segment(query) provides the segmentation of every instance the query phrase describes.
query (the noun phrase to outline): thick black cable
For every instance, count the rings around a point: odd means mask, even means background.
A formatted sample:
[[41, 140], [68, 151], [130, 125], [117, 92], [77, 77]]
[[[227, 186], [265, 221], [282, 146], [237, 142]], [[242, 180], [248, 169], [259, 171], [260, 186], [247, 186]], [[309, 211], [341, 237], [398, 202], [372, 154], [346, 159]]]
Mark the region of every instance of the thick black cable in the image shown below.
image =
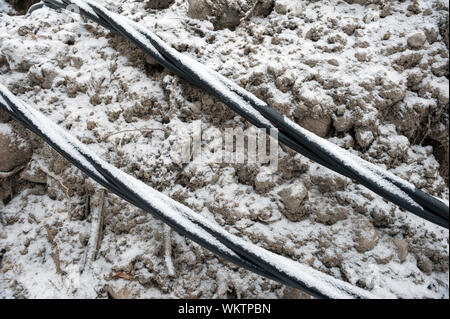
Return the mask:
[[[159, 63], [175, 74], [186, 80], [190, 83], [219, 98], [223, 102], [227, 104], [231, 109], [246, 119], [251, 123], [261, 129], [265, 129], [268, 134], [270, 129], [275, 127], [264, 124], [247, 113], [243, 113], [241, 109], [224, 97], [221, 93], [212, 90], [201, 81], [195, 79], [189, 74], [180, 69], [170, 61], [159, 56], [155, 56], [153, 52], [149, 51], [140, 41], [138, 41], [118, 24], [108, 23], [104, 20], [93, 16], [81, 8], [80, 13], [87, 16], [104, 27], [119, 35], [121, 35], [128, 39], [134, 43], [147, 54], [153, 58]], [[340, 167], [337, 167], [331, 163], [329, 163], [317, 156], [302, 145], [297, 143], [285, 135], [281, 132], [278, 132], [278, 140], [289, 147], [318, 163], [345, 176], [346, 173], [340, 170]], [[53, 8], [64, 8], [64, 5], [57, 6], [52, 4]]]
[[[175, 72], [174, 73], [186, 79], [190, 82], [200, 87], [205, 87], [203, 79], [199, 77], [196, 78], [189, 75], [189, 69], [185, 70], [181, 70], [177, 68], [175, 62], [177, 62], [176, 60], [167, 62], [167, 58], [165, 55], [165, 59], [162, 59], [158, 56], [159, 59], [155, 59], [164, 65], [168, 68]], [[115, 20], [109, 19], [109, 25], [107, 21], [109, 16], [105, 16], [102, 11], [100, 11], [95, 6], [94, 9], [99, 17], [100, 17], [104, 20], [97, 19], [93, 19], [102, 25], [115, 32], [125, 37], [133, 39], [135, 38], [129, 34], [129, 32], [118, 24], [110, 23]], [[138, 41], [133, 41], [148, 54], [155, 58], [154, 52], [148, 52], [147, 48]], [[320, 157], [316, 161], [325, 166], [329, 167], [331, 164], [326, 161], [323, 161]], [[350, 177], [353, 174], [348, 174], [348, 172], [343, 171], [338, 166], [338, 169], [332, 168], [336, 171], [341, 171], [343, 175]], [[225, 100], [226, 104], [231, 104], [235, 102], [227, 99], [223, 94], [221, 100]], [[294, 142], [292, 148], [297, 149], [299, 148], [299, 144]], [[211, 94], [211, 91], [215, 96], [218, 93], [213, 91], [215, 90], [208, 90]], [[248, 114], [245, 112], [243, 112], [245, 118], [249, 118]], [[238, 104], [235, 110], [242, 110]], [[313, 158], [317, 155], [313, 153], [309, 156]], [[158, 47], [158, 43], [153, 41], [152, 45], [153, 44]], [[306, 149], [301, 153], [306, 153], [310, 150]], [[66, 5], [70, 3], [70, 1], [66, 1]], [[289, 144], [289, 138], [287, 137], [286, 139]], [[281, 115], [278, 120], [282, 119]], [[161, 47], [157, 48], [161, 51]], [[94, 17], [93, 14], [89, 16]], [[280, 115], [275, 112], [278, 116]], [[147, 34], [144, 35], [148, 36]], [[268, 128], [267, 126], [264, 127]]]
[[[109, 25], [108, 24], [109, 29], [111, 29], [117, 33], [120, 34], [124, 35], [125, 33], [125, 37], [130, 37], [130, 35], [127, 36], [127, 32], [119, 27], [121, 26], [113, 27]], [[299, 287], [292, 279], [288, 279], [290, 282], [291, 287], [293, 285], [300, 289], [305, 290], [304, 287]], [[231, 243], [228, 243], [226, 239], [221, 238], [220, 235], [216, 234], [221, 242], [229, 245]], [[265, 276], [268, 277], [267, 274], [263, 274], [261, 270], [249, 269], [255, 272], [256, 272]], [[312, 294], [313, 295], [319, 297], [323, 297], [325, 296], [320, 296], [318, 292], [310, 291], [308, 292]], [[128, 198], [124, 194], [119, 192], [120, 191], [115, 190], [116, 193], [120, 196], [124, 198]], [[107, 24], [105, 22], [98, 19], [93, 19], [95, 20], [102, 25], [106, 26]], [[257, 258], [253, 257], [253, 260], [257, 262], [258, 263], [264, 263], [263, 261]], [[170, 67], [171, 70], [177, 71], [176, 67], [172, 67], [174, 66], [164, 63], [165, 64]], [[91, 17], [93, 17], [93, 16], [89, 14], [82, 9], [80, 7], [80, 11], [85, 14]], [[130, 200], [129, 201], [138, 206], [142, 208], [141, 205], [135, 203], [137, 202]], [[177, 229], [172, 225], [170, 226], [174, 228], [178, 231], [183, 234], [184, 232], [181, 230]], [[274, 267], [267, 269], [270, 271], [274, 271]], [[121, 189], [125, 188], [123, 184], [119, 189], [122, 188]], [[233, 251], [237, 249], [237, 247], [233, 247]], [[241, 255], [246, 253], [241, 251]], [[145, 49], [145, 47], [139, 46], [143, 49]], [[180, 75], [181, 72], [175, 72]], [[270, 279], [274, 279], [272, 275]], [[281, 281], [278, 278], [277, 281]], [[248, 266], [244, 268], [249, 268]], [[162, 62], [165, 62], [163, 61], [159, 60]], [[282, 283], [286, 284], [286, 282]], [[186, 75], [183, 76], [186, 77]], [[204, 246], [206, 246], [205, 243]]]
[[[95, 168], [95, 171], [91, 170], [82, 163], [65, 151], [47, 134], [39, 129], [8, 97], [0, 91], [0, 96], [7, 104], [7, 106], [2, 103], [0, 98], [0, 107], [2, 107], [15, 119], [43, 138], [51, 146], [80, 169], [102, 185], [114, 193], [165, 222], [175, 230], [222, 257], [240, 266], [265, 277], [302, 290], [314, 296], [321, 298], [325, 298], [330, 297], [321, 289], [317, 289], [307, 285], [294, 276], [269, 263], [261, 256], [239, 244], [229, 240], [223, 231], [215, 230], [203, 223], [195, 222], [205, 230], [214, 235], [217, 239], [235, 252], [237, 256], [226, 254], [215, 246], [193, 234], [176, 223], [172, 220], [165, 217], [165, 215], [151, 205], [138, 195], [122, 181], [114, 176], [106, 169], [88, 154], [77, 148], [77, 152]], [[332, 286], [345, 295], [360, 298], [364, 298], [368, 295], [359, 291], [348, 285], [336, 284], [336, 280], [330, 282], [329, 275], [327, 280], [322, 279], [324, 283]], [[77, 145], [70, 143], [75, 149]]]
[[[16, 108], [14, 113], [10, 111], [3, 105], [4, 110], [17, 121], [32, 131], [39, 136], [55, 150], [90, 177], [113, 193], [124, 199], [137, 207], [146, 211], [150, 211], [152, 215], [160, 219], [179, 233], [189, 238], [218, 255], [244, 268], [275, 281], [280, 281], [278, 278], [266, 272], [257, 266], [231, 258], [225, 256], [207, 242], [202, 241], [192, 237], [190, 233], [188, 233], [183, 229], [166, 218], [157, 210], [147, 204], [138, 197], [133, 194], [135, 193], [125, 185], [115, 178], [106, 170], [101, 167], [91, 158], [87, 154], [82, 154], [101, 174], [106, 180], [99, 179], [96, 173], [89, 169], [84, 165], [65, 151], [47, 135], [41, 131], [32, 123]], [[0, 96], [7, 102], [10, 107], [14, 105], [7, 96], [0, 91]], [[285, 281], [281, 283], [287, 284]], [[0, 107], [2, 105], [0, 100]]]
[[[179, 233], [191, 239], [216, 254], [242, 267], [267, 278], [280, 282], [280, 280], [280, 279], [251, 264], [250, 262], [244, 264], [242, 261], [226, 257], [222, 253], [218, 252], [216, 248], [207, 242], [201, 242], [193, 237], [183, 229], [172, 223], [172, 222], [161, 216], [161, 214], [152, 208], [148, 207], [128, 190], [124, 187], [120, 188], [116, 185], [115, 180], [110, 175], [106, 173], [107, 183], [97, 178], [93, 172], [88, 170], [85, 166], [65, 152], [47, 136], [33, 126], [28, 120], [16, 113], [7, 112], [9, 115], [42, 138], [53, 148], [64, 157], [90, 177], [113, 193], [124, 199], [137, 207], [147, 211], [151, 211], [151, 214], [160, 219]], [[101, 169], [99, 166], [91, 162], [97, 169]], [[285, 285], [288, 283], [281, 281]], [[1, 101], [0, 106], [2, 106]]]
[[[127, 35], [123, 33], [126, 33], [124, 29], [120, 30], [120, 28], [117, 28], [115, 29], [116, 33], [117, 33], [121, 34], [125, 36]], [[114, 27], [110, 26], [108, 27], [107, 23], [104, 21], [100, 22], [99, 23], [105, 26], [114, 31]], [[191, 81], [195, 81], [195, 82], [200, 83], [198, 82], [202, 83], [202, 79], [200, 78], [195, 78], [192, 80], [192, 76], [191, 78]], [[259, 257], [260, 256], [250, 256], [250, 258], [256, 260], [260, 260]], [[243, 251], [242, 249], [238, 247], [238, 250], [241, 250], [241, 253], [245, 253], [245, 248]], [[268, 268], [272, 270], [272, 271], [277, 270], [272, 266]], [[324, 163], [328, 164], [325, 166], [331, 165], [327, 162]], [[284, 123], [288, 126], [290, 125], [288, 123]], [[219, 233], [216, 235], [220, 237], [220, 234]], [[288, 279], [286, 280], [290, 280], [289, 276], [287, 276]], [[183, 74], [185, 75], [181, 77], [186, 77], [186, 74]], [[240, 109], [238, 105], [237, 109]], [[179, 73], [178, 75], [181, 73], [179, 72], [177, 73]], [[162, 61], [165, 62], [165, 60]], [[315, 154], [312, 155], [315, 156]], [[68, 2], [67, 0], [66, 3]], [[244, 114], [246, 113], [245, 111]], [[103, 18], [105, 18], [104, 16]], [[98, 21], [100, 21], [99, 19]], [[166, 62], [165, 64], [167, 64]], [[186, 73], [185, 71], [184, 73]], [[232, 100], [231, 102], [233, 102]], [[335, 168], [334, 170], [336, 170]], [[142, 49], [142, 46], [141, 47]], [[226, 97], [225, 98], [226, 100]], [[320, 159], [319, 160], [320, 162]]]
[[[325, 151], [322, 146], [311, 142], [285, 122], [285, 118], [263, 103], [259, 102], [249, 94], [245, 94], [241, 91], [230, 89], [235, 93], [242, 97], [278, 128], [280, 132], [279, 140], [288, 146], [322, 165], [354, 180], [374, 191], [378, 194], [403, 208], [425, 219], [444, 227], [448, 227], [448, 210], [445, 204], [416, 189], [412, 190], [396, 180], [377, 171], [370, 172], [398, 187], [416, 201], [417, 206], [412, 202], [378, 184], [368, 177], [360, 173], [356, 167], [352, 167], [340, 159]], [[158, 50], [160, 55], [155, 55], [154, 51], [149, 51], [145, 45], [128, 32], [125, 28], [105, 14], [105, 10], [99, 6], [90, 6], [98, 16], [93, 19], [109, 29], [131, 40], [146, 53], [176, 74], [217, 97], [237, 113], [245, 118], [258, 127], [267, 129], [271, 127], [266, 125], [247, 112], [242, 111], [241, 106], [213, 87], [181, 63], [147, 33], [144, 34], [154, 47]], [[93, 18], [93, 15], [81, 9], [81, 13]], [[62, 1], [67, 5], [72, 1]], [[304, 141], [308, 145], [301, 145]], [[287, 131], [288, 137], [283, 133]]]
[[[385, 198], [403, 208], [425, 219], [444, 227], [448, 228], [448, 209], [445, 204], [418, 190], [411, 191], [403, 185], [393, 180], [388, 180], [409, 195], [414, 194], [410, 197], [416, 200], [418, 194], [422, 194], [417, 202], [419, 206], [415, 206], [396, 194], [375, 183], [368, 177], [359, 173], [358, 169], [348, 165], [340, 159], [323, 150], [321, 146], [314, 143], [308, 143], [304, 136], [299, 135], [297, 131], [292, 128], [290, 124], [285, 122], [285, 118], [269, 107], [264, 105], [259, 105], [258, 109], [264, 117], [270, 120], [279, 131], [280, 136], [280, 141], [298, 152], [322, 165], [354, 180], [360, 183]], [[217, 97], [228, 106], [258, 127], [266, 126], [257, 123], [251, 115], [239, 112], [234, 101], [230, 101], [219, 91], [210, 88], [207, 92]], [[171, 58], [168, 52], [156, 42], [154, 40], [152, 44], [169, 59]], [[436, 213], [427, 209], [436, 209]], [[290, 143], [288, 139], [295, 141], [294, 143]], [[425, 207], [420, 207], [419, 205], [426, 205]], [[434, 205], [429, 203], [434, 201]], [[202, 81], [199, 77], [197, 80]], [[378, 177], [386, 178], [385, 176]]]

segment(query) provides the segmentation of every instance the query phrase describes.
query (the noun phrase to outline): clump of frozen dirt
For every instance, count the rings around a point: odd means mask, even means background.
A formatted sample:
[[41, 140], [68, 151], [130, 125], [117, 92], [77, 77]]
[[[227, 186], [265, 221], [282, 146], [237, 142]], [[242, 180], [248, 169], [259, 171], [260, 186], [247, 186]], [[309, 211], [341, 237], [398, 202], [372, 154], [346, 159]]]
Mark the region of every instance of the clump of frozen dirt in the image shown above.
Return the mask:
[[30, 159], [32, 154], [32, 150], [31, 146], [28, 141], [16, 133], [13, 128], [11, 124], [5, 123], [0, 123], [0, 172], [7, 172], [22, 164], [26, 162]]
[[[202, 121], [202, 149], [213, 150], [225, 128], [249, 129], [249, 125], [219, 101], [162, 68], [128, 42], [86, 19], [44, 8], [27, 17], [0, 15], [0, 80], [21, 99], [34, 106], [112, 164], [188, 206], [232, 232], [263, 247], [385, 297], [422, 298], [448, 298], [448, 232], [407, 213], [354, 182], [324, 168], [283, 146], [279, 148], [279, 170], [271, 172], [266, 164], [190, 162], [177, 162], [170, 150], [178, 146], [178, 137], [188, 134], [192, 121]], [[448, 201], [448, 99], [448, 1], [348, 1], [344, 2], [292, 1], [170, 1], [126, 1], [103, 1], [108, 8], [129, 17], [156, 33], [173, 47], [226, 76], [305, 128], [413, 183], [417, 188]], [[110, 194], [105, 194], [104, 207], [99, 201], [101, 189], [49, 147], [23, 130], [0, 110], [0, 124], [13, 130], [12, 138], [23, 139], [33, 150], [13, 165], [25, 168], [0, 182], [4, 207], [0, 208], [0, 249], [2, 253], [0, 297], [100, 297], [263, 298], [304, 298], [304, 294], [248, 272], [226, 262], [174, 232], [167, 232], [161, 222]], [[94, 260], [85, 258], [91, 256], [92, 230], [99, 207], [104, 208], [103, 238]], [[163, 4], [164, 10], [153, 9]]]
[[271, 11], [274, 4], [274, 0], [240, 0], [236, 1], [224, 0], [215, 1], [207, 0], [188, 0], [189, 8], [187, 13], [189, 17], [204, 20], [212, 17], [212, 22], [217, 30], [225, 28], [233, 29], [238, 26], [243, 18], [247, 18], [250, 16], [267, 16]]
[[152, 9], [165, 9], [169, 7], [174, 1], [175, 0], [147, 0], [146, 2], [145, 0], [146, 6], [147, 8]]

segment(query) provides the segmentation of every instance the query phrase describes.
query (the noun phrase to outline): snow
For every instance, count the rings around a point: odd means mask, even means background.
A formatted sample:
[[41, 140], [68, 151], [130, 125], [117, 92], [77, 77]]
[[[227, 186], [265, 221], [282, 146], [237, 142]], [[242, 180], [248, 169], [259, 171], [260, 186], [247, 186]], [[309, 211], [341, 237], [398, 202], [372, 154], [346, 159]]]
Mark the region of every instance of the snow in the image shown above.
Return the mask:
[[11, 5], [4, 0], [0, 0], [0, 14], [10, 13], [14, 12], [14, 11]]
[[[301, 156], [292, 156], [280, 148], [280, 171], [266, 178], [276, 186], [261, 193], [255, 192], [252, 177], [254, 173], [245, 166], [197, 164], [197, 173], [189, 174], [192, 164], [178, 166], [169, 154], [175, 132], [184, 132], [192, 121], [200, 118], [205, 132], [222, 129], [222, 122], [213, 122], [213, 117], [185, 115], [193, 101], [200, 100], [202, 111], [215, 111], [216, 101], [208, 104], [184, 83], [170, 73], [148, 75], [141, 66], [141, 60], [117, 45], [103, 28], [87, 20], [71, 22], [68, 13], [42, 8], [27, 17], [0, 17], [0, 47], [12, 70], [0, 65], [0, 82], [11, 89], [22, 100], [44, 113], [51, 121], [66, 129], [108, 162], [187, 206], [196, 213], [183, 215], [220, 225], [236, 237], [285, 256], [294, 261], [282, 261], [284, 271], [292, 275], [303, 265], [354, 284], [364, 284], [373, 296], [393, 298], [448, 298], [448, 270], [437, 259], [448, 257], [448, 231], [406, 213], [350, 180], [344, 188], [323, 192], [310, 179], [319, 175], [325, 179], [332, 174]], [[67, 201], [60, 191], [57, 200], [21, 192], [0, 211], [10, 221], [19, 211], [25, 218], [0, 228], [0, 245], [11, 247], [3, 259], [3, 268], [13, 262], [17, 269], [2, 272], [0, 295], [12, 297], [24, 285], [23, 296], [64, 297], [106, 297], [103, 288], [107, 283], [117, 289], [127, 287], [140, 298], [157, 297], [214, 297], [220, 277], [225, 282], [226, 290], [244, 298], [280, 298], [285, 290], [281, 286], [221, 261], [191, 241], [172, 232], [172, 255], [175, 277], [169, 277], [164, 257], [160, 254], [162, 222], [141, 214], [140, 210], [108, 196], [105, 235], [98, 259], [89, 270], [77, 277], [78, 270], [85, 248], [78, 238], [89, 233], [90, 221], [67, 221]], [[393, 69], [391, 64], [402, 52], [387, 56], [379, 51], [407, 41], [399, 34], [436, 25], [441, 13], [435, 11], [432, 16], [413, 15], [409, 18], [400, 13], [410, 2], [394, 5], [394, 14], [366, 25], [358, 19], [362, 36], [345, 36], [341, 26], [364, 14], [364, 6], [332, 3], [305, 3], [307, 17], [316, 19], [310, 22], [273, 13], [267, 18], [252, 18], [248, 26], [230, 30], [213, 30], [211, 22], [185, 18], [186, 2], [178, 1], [168, 9], [150, 13], [144, 10], [142, 2], [130, 0], [124, 3], [101, 1], [107, 8], [133, 20], [142, 28], [149, 29], [170, 47], [187, 46], [183, 56], [192, 58], [229, 79], [239, 92], [241, 86], [261, 98], [260, 92], [245, 81], [255, 71], [266, 73], [267, 64], [277, 64], [295, 73], [298, 85], [307, 87], [309, 82], [318, 82], [318, 96], [325, 98], [344, 88], [350, 92], [349, 98], [362, 96], [364, 91], [358, 84], [381, 76], [401, 84], [406, 91], [405, 103], [408, 107], [417, 101], [436, 108], [436, 101], [430, 93], [419, 98], [405, 86], [408, 71], [420, 72], [419, 66], [402, 73]], [[351, 134], [343, 133], [328, 140], [369, 161], [448, 203], [448, 187], [437, 172], [439, 165], [429, 146], [407, 146], [407, 157], [401, 160], [384, 152], [379, 158], [376, 152], [359, 150]], [[343, 207], [349, 210], [349, 217], [330, 225], [317, 222], [314, 211], [301, 222], [291, 222], [283, 215], [277, 191], [282, 185], [302, 182], [309, 190], [304, 204], [323, 212]], [[352, 233], [358, 227], [357, 218], [373, 222], [375, 214], [385, 214], [390, 222], [388, 227], [375, 227], [381, 239], [373, 250], [360, 254], [355, 251]], [[20, 66], [29, 63], [36, 65], [47, 62], [54, 66], [57, 74], [51, 89], [44, 89], [29, 81], [27, 72], [19, 71]], [[328, 46], [326, 34], [317, 43], [303, 38], [309, 27], [321, 25], [332, 35], [343, 34], [348, 41], [342, 52], [324, 52], [317, 47]], [[290, 118], [299, 102], [291, 90], [283, 94], [274, 84], [275, 79], [264, 77], [262, 84], [273, 96], [267, 104], [288, 105], [279, 111]], [[387, 124], [371, 101], [365, 101], [363, 116], [358, 118], [359, 105], [352, 111], [344, 107], [360, 126], [377, 128]], [[44, 226], [61, 222], [57, 239], [62, 267], [69, 275], [57, 275]], [[408, 258], [401, 264], [391, 242], [395, 236], [406, 239], [411, 246]], [[443, 97], [448, 96], [448, 80], [444, 77], [438, 78], [429, 71], [423, 82], [429, 82]], [[370, 62], [360, 63], [354, 59], [355, 43], [369, 41]], [[416, 257], [431, 252], [435, 269], [428, 276], [418, 268]], [[52, 153], [36, 152], [32, 159], [53, 172]], [[324, 265], [323, 256], [334, 252], [342, 254], [342, 263], [332, 269]], [[310, 81], [310, 77], [340, 79], [341, 88], [327, 89], [317, 80]], [[439, 41], [422, 49], [424, 63], [443, 46]], [[124, 132], [103, 140], [106, 134], [155, 126], [163, 130], [152, 133]], [[402, 148], [404, 138], [397, 127], [387, 138]], [[66, 183], [73, 183], [71, 177], [81, 175], [76, 169], [70, 168], [59, 174]], [[386, 264], [378, 264], [373, 257], [381, 252], [394, 257]], [[231, 117], [225, 121], [227, 127], [245, 127], [241, 119]], [[82, 64], [78, 70], [72, 62], [62, 61], [64, 56], [81, 58]], [[19, 37], [17, 28], [32, 25], [32, 33]], [[117, 271], [134, 275], [132, 280], [114, 277]], [[339, 67], [329, 67], [326, 60], [338, 57]], [[20, 254], [28, 238], [33, 238], [26, 255]], [[333, 29], [326, 19], [342, 16]], [[373, 130], [375, 145], [386, 137]], [[313, 68], [303, 63], [307, 58], [319, 61]], [[387, 29], [392, 33], [389, 41], [379, 40]], [[75, 45], [64, 44], [72, 32], [75, 36]], [[290, 20], [299, 26], [294, 31], [285, 26]], [[98, 92], [100, 104], [91, 103], [90, 98]], [[73, 86], [87, 91], [77, 90], [75, 96], [67, 96]], [[202, 30], [206, 36], [197, 36], [191, 25]], [[280, 37], [281, 45], [271, 44], [271, 37]], [[134, 105], [148, 100], [153, 101], [140, 109]], [[85, 128], [90, 120], [98, 126], [92, 130]], [[436, 54], [436, 64], [449, 60]], [[117, 62], [117, 71], [109, 72], [109, 65]], [[83, 198], [74, 193], [74, 207]], [[168, 205], [165, 198], [155, 197], [155, 201]], [[48, 189], [58, 189], [57, 183], [49, 182]], [[27, 221], [30, 213], [35, 215], [37, 222]], [[226, 81], [217, 84], [221, 89], [230, 83]], [[122, 231], [118, 225], [133, 225]], [[202, 147], [214, 146], [205, 140]], [[366, 173], [378, 175], [368, 167]], [[208, 37], [213, 35], [217, 38], [211, 43]], [[217, 183], [208, 182], [218, 175]], [[53, 49], [45, 54], [46, 45]], [[331, 113], [337, 106], [332, 102]], [[216, 200], [220, 207], [211, 206]], [[10, 288], [15, 279], [18, 285]], [[43, 246], [47, 251], [38, 253]], [[33, 33], [40, 41], [33, 40]]]

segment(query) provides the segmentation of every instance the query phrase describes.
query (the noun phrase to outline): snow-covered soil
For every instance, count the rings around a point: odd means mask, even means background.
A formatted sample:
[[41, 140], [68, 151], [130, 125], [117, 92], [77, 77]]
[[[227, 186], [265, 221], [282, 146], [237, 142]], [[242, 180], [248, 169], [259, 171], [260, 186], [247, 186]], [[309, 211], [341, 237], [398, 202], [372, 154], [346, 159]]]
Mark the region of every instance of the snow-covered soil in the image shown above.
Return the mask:
[[[250, 126], [218, 101], [160, 67], [124, 39], [75, 14], [43, 8], [28, 16], [12, 15], [12, 7], [0, 0], [0, 83], [74, 135], [105, 160], [222, 225], [227, 230], [272, 251], [366, 289], [380, 297], [423, 298], [449, 298], [448, 231], [409, 214], [357, 184], [314, 163], [284, 147], [279, 147], [279, 169], [272, 174], [265, 165], [196, 162], [178, 163], [170, 152], [194, 120], [202, 120], [203, 149], [212, 148], [224, 129]], [[448, 1], [294, 1], [276, 0], [273, 9], [249, 16], [223, 28], [223, 20], [200, 20], [188, 6], [202, 5], [202, 1], [175, 0], [167, 9], [152, 9], [149, 1], [102, 1], [102, 5], [149, 28], [173, 47], [207, 65], [242, 86], [300, 125], [413, 183], [417, 187], [448, 202], [448, 59]], [[0, 297], [97, 298], [113, 297], [148, 298], [298, 298], [307, 296], [227, 263], [206, 250], [164, 227], [163, 223], [110, 194], [105, 196], [103, 237], [96, 258], [92, 258], [91, 231], [100, 205], [101, 188], [64, 160], [47, 145], [0, 112], [0, 145], [8, 145], [20, 157], [9, 156], [0, 166], [6, 171], [25, 165], [17, 174], [0, 180]], [[239, 0], [235, 15], [252, 8], [251, 1]], [[4, 143], [8, 135], [14, 142]]]

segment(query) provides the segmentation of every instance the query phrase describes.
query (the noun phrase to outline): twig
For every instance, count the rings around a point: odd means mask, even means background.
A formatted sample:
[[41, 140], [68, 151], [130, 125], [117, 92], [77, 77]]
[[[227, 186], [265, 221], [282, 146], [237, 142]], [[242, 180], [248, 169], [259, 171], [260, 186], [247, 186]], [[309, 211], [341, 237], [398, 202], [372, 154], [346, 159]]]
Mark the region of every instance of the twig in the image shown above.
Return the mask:
[[57, 274], [66, 275], [66, 273], [61, 267], [60, 253], [59, 249], [56, 245], [56, 243], [55, 242], [53, 249], [53, 253], [52, 251], [51, 256], [54, 262], [56, 269]]
[[175, 272], [174, 267], [171, 256], [172, 249], [171, 244], [171, 228], [166, 224], [164, 224], [164, 230], [163, 228], [164, 236], [164, 245], [165, 261], [167, 268], [169, 277], [173, 277], [175, 276]]
[[60, 252], [54, 239], [55, 239], [56, 231], [49, 226], [50, 225], [45, 225], [45, 226], [47, 233], [47, 238], [52, 248], [51, 256], [54, 262], [56, 269], [57, 274], [66, 275], [65, 271], [61, 269], [60, 254]]
[[60, 288], [58, 288], [54, 282], [50, 279], [47, 280], [56, 288], [54, 289], [58, 289], [56, 290], [61, 291]]
[[[96, 260], [98, 251], [100, 249], [103, 232], [104, 214], [106, 189], [101, 189], [98, 196], [99, 196], [97, 208], [91, 209], [91, 213], [93, 210], [91, 225], [91, 232], [88, 244], [85, 252], [83, 265], [80, 271], [82, 273], [85, 269], [86, 265]], [[96, 201], [91, 201], [92, 204]]]
[[95, 228], [94, 246], [93, 244], [94, 251], [92, 253], [91, 261], [95, 261], [98, 251], [100, 248], [103, 232], [104, 214], [105, 200], [105, 196], [106, 190], [101, 188], [99, 200], [97, 212], [98, 211], [95, 221], [93, 224]]
[[12, 176], [16, 174], [20, 171], [26, 167], [26, 165], [22, 166], [20, 166], [15, 168], [12, 170], [8, 172], [0, 172], [0, 179], [5, 179]]
[[48, 171], [41, 166], [39, 164], [39, 169], [44, 173], [58, 182], [58, 183], [63, 190], [68, 200], [69, 207], [68, 208], [68, 212], [69, 222], [71, 219], [71, 212], [72, 206], [71, 199], [69, 193], [69, 188], [65, 185], [64, 184], [61, 179], [57, 177], [53, 174]]
[[156, 130], [166, 131], [164, 129], [160, 128], [142, 128], [140, 129], [129, 129], [116, 132], [113, 132], [106, 135], [101, 139], [104, 141], [106, 141], [109, 137], [123, 133], [130, 132], [150, 132]]

